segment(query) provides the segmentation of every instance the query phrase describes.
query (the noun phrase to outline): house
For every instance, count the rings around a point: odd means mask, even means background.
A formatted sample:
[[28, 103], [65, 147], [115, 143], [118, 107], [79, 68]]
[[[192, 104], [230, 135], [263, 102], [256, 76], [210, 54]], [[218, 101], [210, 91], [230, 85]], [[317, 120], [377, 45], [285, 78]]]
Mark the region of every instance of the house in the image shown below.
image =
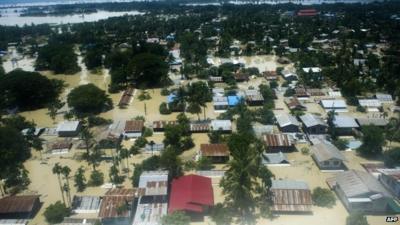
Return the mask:
[[307, 91], [308, 92], [310, 96], [314, 96], [318, 97], [325, 96], [325, 92], [321, 89], [315, 88], [308, 88]]
[[225, 144], [201, 144], [200, 147], [199, 156], [202, 157], [206, 157], [210, 159], [213, 163], [226, 163], [229, 159], [229, 149], [227, 145]]
[[138, 186], [140, 194], [137, 204], [136, 210], [132, 225], [160, 225], [162, 217], [167, 214], [168, 206], [168, 171], [145, 171], [140, 175]]
[[134, 92], [134, 88], [130, 87], [128, 87], [123, 93], [118, 104], [119, 107], [126, 107], [130, 102], [133, 96]]
[[142, 136], [142, 132], [144, 128], [144, 121], [140, 120], [131, 120], [125, 122], [125, 126], [123, 135], [126, 137], [131, 138], [137, 138]]
[[227, 97], [223, 96], [214, 96], [213, 98], [213, 102], [214, 110], [227, 110], [229, 106]]
[[336, 192], [339, 198], [347, 209], [351, 212], [376, 213], [383, 213], [388, 211], [389, 207], [389, 203], [393, 198], [379, 182], [378, 180], [368, 173], [363, 171], [353, 170], [343, 172], [339, 173], [334, 177], [327, 179], [328, 185]]
[[322, 119], [322, 118], [316, 115], [307, 113], [308, 114], [303, 115], [299, 117], [303, 125], [303, 128], [306, 133], [311, 134], [325, 134], [327, 131], [328, 126]]
[[134, 189], [114, 188], [107, 191], [105, 195], [102, 200], [98, 216], [100, 218], [103, 225], [131, 225], [131, 218], [133, 214], [134, 210], [133, 203], [138, 190]]
[[304, 71], [302, 72], [307, 73], [311, 73], [309, 72], [314, 73], [320, 73], [322, 71], [321, 68], [317, 67], [305, 67], [301, 69]]
[[377, 93], [376, 92], [375, 97], [381, 104], [392, 104], [394, 103], [392, 95], [388, 94], [381, 93]]
[[247, 90], [245, 91], [245, 95], [246, 103], [250, 106], [259, 106], [263, 105], [264, 101], [264, 99], [259, 90]]
[[258, 123], [253, 123], [252, 126], [254, 133], [256, 136], [256, 137], [260, 138], [265, 134], [272, 134], [274, 130], [274, 126], [272, 125], [265, 125]]
[[29, 220], [23, 219], [0, 219], [0, 225], [28, 225]]
[[353, 135], [353, 133], [354, 129], [359, 128], [359, 126], [354, 118], [349, 116], [341, 115], [335, 115], [332, 122], [333, 122], [334, 129], [336, 134], [345, 136], [348, 135]]
[[321, 105], [325, 110], [326, 111], [344, 112], [348, 112], [347, 105], [344, 100], [327, 99], [319, 101]]
[[294, 89], [295, 93], [294, 96], [298, 99], [305, 100], [309, 98], [310, 96], [310, 95], [305, 88], [303, 88], [297, 87], [296, 89], [295, 87], [295, 91]]
[[372, 125], [380, 127], [386, 127], [387, 123], [388, 125], [388, 120], [387, 120], [383, 118], [356, 118], [356, 120], [360, 127], [365, 126]]
[[230, 120], [211, 120], [211, 122], [210, 127], [212, 131], [220, 131], [230, 133], [232, 130], [232, 124]]
[[265, 79], [269, 81], [274, 81], [278, 80], [278, 75], [276, 71], [265, 71], [263, 74]]
[[210, 127], [210, 121], [206, 120], [204, 121], [194, 121], [190, 122], [190, 131], [193, 133], [207, 133], [209, 131]]
[[308, 108], [299, 102], [298, 98], [294, 97], [292, 98], [291, 98], [287, 100], [285, 100], [285, 102], [287, 106], [290, 110], [299, 110], [304, 111]]
[[41, 205], [38, 195], [23, 195], [19, 196], [8, 196], [0, 199], [0, 219], [32, 219], [40, 209]]
[[399, 199], [400, 199], [400, 168], [395, 168], [397, 169], [378, 169], [378, 173], [379, 171], [381, 174], [379, 177], [379, 181], [388, 189]]
[[219, 76], [210, 76], [209, 79], [209, 81], [216, 83], [222, 83], [223, 81], [223, 77]]
[[264, 134], [262, 137], [263, 140], [267, 147], [267, 151], [272, 153], [283, 152], [289, 152], [294, 150], [294, 146], [291, 140], [289, 135], [283, 134]]
[[58, 141], [54, 143], [51, 144], [49, 149], [50, 149], [51, 154], [63, 154], [68, 153], [72, 146], [72, 142], [71, 142], [67, 140], [62, 140], [64, 141]]
[[282, 73], [282, 75], [286, 81], [294, 81], [298, 80], [298, 75], [295, 73], [287, 70], [283, 70]]
[[272, 204], [271, 211], [274, 213], [284, 213], [291, 214], [296, 213], [307, 214], [312, 213], [312, 205], [313, 203], [310, 189], [306, 183], [302, 181], [290, 180], [272, 180], [272, 184], [270, 190], [272, 193]]
[[281, 113], [283, 114], [276, 115], [275, 117], [278, 124], [280, 131], [286, 133], [292, 133], [299, 132], [299, 128], [300, 124], [296, 117], [286, 113]]
[[72, 202], [72, 212], [78, 214], [96, 214], [99, 212], [101, 203], [101, 198], [98, 196], [74, 196]]
[[335, 146], [331, 143], [325, 140], [319, 140], [314, 139], [313, 141], [312, 139], [313, 144], [311, 148], [312, 148], [312, 157], [318, 166], [321, 170], [343, 170], [345, 167], [344, 163], [345, 159], [345, 158], [336, 146]]
[[56, 129], [56, 131], [59, 137], [73, 137], [78, 136], [81, 129], [81, 125], [80, 121], [64, 121], [59, 123]]
[[168, 121], [160, 120], [158, 121], [154, 121], [152, 127], [154, 132], [164, 132], [166, 126], [171, 125], [175, 125], [176, 123], [176, 121]]
[[201, 176], [192, 174], [193, 175], [185, 175], [173, 180], [171, 184], [171, 191], [169, 203], [168, 213], [172, 213], [176, 211], [184, 211], [194, 219], [201, 219], [205, 213], [207, 213], [210, 207], [214, 206], [214, 197], [212, 183], [211, 178]]
[[368, 112], [379, 112], [379, 108], [382, 106], [380, 101], [376, 99], [358, 99], [358, 101], [360, 106], [365, 108]]
[[289, 166], [290, 164], [290, 163], [287, 157], [284, 153], [280, 152], [276, 153], [263, 153], [262, 156], [262, 163], [263, 165], [274, 166], [278, 165], [281, 166]]

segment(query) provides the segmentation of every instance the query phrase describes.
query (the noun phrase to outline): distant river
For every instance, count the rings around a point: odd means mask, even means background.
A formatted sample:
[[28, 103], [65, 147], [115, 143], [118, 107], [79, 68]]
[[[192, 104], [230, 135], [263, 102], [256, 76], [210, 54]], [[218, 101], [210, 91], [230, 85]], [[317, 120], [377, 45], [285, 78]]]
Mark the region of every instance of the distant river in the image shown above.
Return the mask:
[[0, 11], [2, 17], [0, 17], [0, 25], [13, 26], [17, 25], [18, 26], [28, 25], [32, 24], [63, 24], [72, 23], [93, 22], [112, 17], [116, 17], [126, 15], [138, 15], [143, 13], [137, 11], [119, 12], [99, 11], [95, 13], [85, 14], [80, 14], [57, 16], [31, 16], [21, 17], [19, 12], [14, 12], [15, 9], [4, 9]]

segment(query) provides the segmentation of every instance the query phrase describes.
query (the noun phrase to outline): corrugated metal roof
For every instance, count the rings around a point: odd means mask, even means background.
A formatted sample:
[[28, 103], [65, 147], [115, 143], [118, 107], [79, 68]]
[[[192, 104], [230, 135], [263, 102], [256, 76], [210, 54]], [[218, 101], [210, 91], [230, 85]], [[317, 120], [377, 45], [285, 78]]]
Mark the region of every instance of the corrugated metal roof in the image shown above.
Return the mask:
[[312, 114], [307, 113], [309, 114], [307, 114], [300, 116], [300, 119], [307, 128], [309, 128], [317, 125], [326, 126], [328, 125], [321, 119], [322, 118], [316, 115]]
[[278, 124], [279, 124], [280, 127], [283, 127], [291, 125], [299, 126], [299, 122], [295, 117], [291, 115], [286, 113], [283, 113], [275, 116]]
[[358, 128], [359, 126], [353, 117], [342, 115], [335, 115], [333, 121], [334, 126], [337, 128]]
[[325, 140], [320, 140], [319, 143], [315, 143], [312, 147], [312, 152], [316, 160], [320, 162], [326, 161], [332, 159], [338, 159], [343, 161], [346, 159], [345, 158], [339, 150], [331, 143]]
[[74, 196], [73, 199], [72, 203], [72, 207], [74, 211], [88, 210], [92, 211], [93, 210], [99, 210], [101, 201], [101, 198], [98, 196]]
[[39, 200], [39, 196], [37, 195], [28, 195], [24, 196], [8, 196], [1, 199], [0, 200], [0, 214], [17, 213], [28, 213], [32, 211], [35, 205]]
[[400, 168], [395, 168], [397, 169], [377, 169], [377, 171], [383, 174], [392, 178], [398, 182], [400, 182]]
[[117, 209], [121, 206], [125, 204], [132, 205], [133, 201], [134, 198], [137, 191], [136, 189], [110, 189], [105, 195], [103, 198], [100, 209], [99, 216], [101, 218], [110, 218], [125, 217], [129, 217], [130, 215], [130, 211], [129, 209], [124, 211], [119, 214]]
[[284, 134], [265, 134], [264, 136], [263, 134], [263, 139], [267, 146], [272, 147], [289, 147], [293, 145], [288, 135]]
[[56, 130], [58, 132], [72, 132], [77, 130], [79, 126], [80, 122], [78, 121], [63, 121], [59, 123]]
[[168, 184], [168, 171], [146, 171], [141, 174], [138, 187], [140, 188], [144, 188], [145, 190], [145, 195], [165, 195], [167, 194]]
[[308, 186], [305, 182], [289, 180], [273, 180], [271, 189], [273, 205], [271, 211], [288, 212], [311, 212], [312, 202], [311, 193]]
[[375, 96], [381, 103], [393, 103], [393, 98], [390, 94], [376, 93]]
[[207, 157], [212, 157], [225, 156], [229, 156], [229, 149], [227, 145], [225, 144], [201, 144], [200, 147], [201, 155]]
[[391, 196], [386, 190], [379, 182], [378, 180], [373, 177], [373, 176], [366, 172], [355, 170], [351, 170], [349, 171], [342, 172], [332, 179], [333, 185], [338, 187], [344, 192], [345, 196], [349, 198], [362, 196], [363, 195], [369, 195], [371, 196], [377, 194], [381, 194], [385, 196]]
[[288, 158], [287, 157], [284, 153], [280, 152], [278, 153], [266, 153], [262, 154], [262, 164], [289, 164]]
[[141, 132], [144, 126], [144, 121], [140, 120], [133, 120], [129, 121], [126, 121], [124, 131], [127, 132]]
[[321, 100], [321, 105], [326, 109], [343, 109], [347, 108], [347, 105], [344, 100], [330, 99], [323, 99], [325, 100]]
[[228, 131], [226, 130], [230, 131], [232, 128], [232, 124], [230, 120], [212, 120], [211, 122], [211, 126], [212, 130], [219, 130]]

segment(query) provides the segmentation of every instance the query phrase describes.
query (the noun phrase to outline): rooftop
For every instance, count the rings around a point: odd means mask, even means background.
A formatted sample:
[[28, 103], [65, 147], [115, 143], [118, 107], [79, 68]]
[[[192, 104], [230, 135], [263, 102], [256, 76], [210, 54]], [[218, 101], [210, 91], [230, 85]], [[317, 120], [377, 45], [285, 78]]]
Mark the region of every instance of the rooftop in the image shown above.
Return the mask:
[[328, 109], [343, 109], [347, 108], [347, 105], [344, 100], [330, 99], [323, 99], [325, 100], [321, 100], [321, 104], [323, 108]]
[[311, 192], [307, 184], [307, 183], [301, 181], [287, 180], [273, 180], [271, 190], [273, 194], [272, 200], [273, 202], [272, 211], [289, 212], [311, 212], [312, 203]]
[[312, 147], [312, 152], [317, 161], [321, 162], [326, 161], [332, 159], [338, 159], [343, 161], [346, 159], [345, 158], [339, 150], [331, 143], [325, 140], [319, 140], [319, 141], [315, 143]]
[[37, 195], [28, 195], [24, 196], [20, 195], [22, 196], [10, 196], [0, 199], [0, 214], [19, 213], [29, 213], [33, 211], [34, 210], [35, 202], [36, 204], [39, 200], [39, 196]]
[[341, 115], [335, 115], [333, 121], [334, 126], [337, 128], [358, 128], [359, 126], [354, 118], [349, 116]]
[[267, 146], [272, 147], [289, 147], [293, 145], [288, 135], [284, 134], [264, 134], [263, 137], [263, 139]]
[[140, 120], [129, 120], [131, 121], [126, 121], [124, 131], [127, 132], [141, 132], [144, 126], [144, 121]]
[[371, 195], [380, 194], [384, 196], [390, 196], [384, 187], [380, 184], [378, 180], [373, 177], [373, 176], [366, 172], [355, 170], [348, 171], [342, 172], [335, 177], [330, 179], [334, 186], [337, 185], [341, 188], [344, 193], [346, 197], [350, 198], [355, 197], [359, 197], [363, 195]]
[[225, 144], [201, 144], [200, 147], [201, 155], [207, 157], [225, 156], [229, 156], [229, 149], [227, 145]]
[[289, 164], [289, 161], [287, 157], [284, 153], [280, 152], [276, 153], [263, 153], [262, 156], [262, 163], [265, 164]]
[[130, 210], [126, 210], [122, 212], [118, 212], [118, 208], [126, 204], [126, 205], [131, 206], [135, 197], [136, 191], [135, 189], [124, 189], [114, 188], [116, 189], [111, 189], [107, 192], [103, 198], [100, 209], [99, 213], [99, 217], [102, 218], [111, 218], [126, 217], [130, 217]]
[[59, 123], [56, 129], [57, 132], [72, 132], [76, 131], [79, 127], [80, 123], [79, 121], [63, 121]]
[[327, 124], [321, 119], [322, 118], [316, 115], [312, 114], [307, 113], [309, 114], [307, 114], [300, 116], [300, 119], [307, 128], [312, 127], [318, 125], [327, 126]]
[[203, 206], [214, 206], [214, 198], [212, 185], [211, 178], [195, 175], [189, 175], [183, 176], [173, 180], [171, 186], [171, 191], [169, 205], [169, 213], [179, 210], [185, 210], [195, 212], [203, 212]]
[[283, 127], [291, 125], [299, 126], [299, 122], [295, 117], [291, 115], [286, 113], [283, 113], [275, 116], [278, 124], [279, 124], [280, 127]]

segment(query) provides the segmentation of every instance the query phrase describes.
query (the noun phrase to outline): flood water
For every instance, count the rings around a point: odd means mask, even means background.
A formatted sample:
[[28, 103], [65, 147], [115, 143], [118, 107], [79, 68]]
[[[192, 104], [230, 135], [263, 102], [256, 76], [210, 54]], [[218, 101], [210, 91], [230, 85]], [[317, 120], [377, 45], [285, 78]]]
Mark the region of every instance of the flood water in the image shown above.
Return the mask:
[[59, 16], [31, 16], [21, 17], [20, 12], [21, 8], [17, 9], [10, 9], [6, 9], [0, 10], [1, 17], [0, 18], [0, 25], [11, 26], [19, 26], [35, 24], [44, 24], [48, 23], [53, 24], [65, 24], [72, 23], [93, 22], [105, 19], [112, 17], [117, 17], [127, 15], [137, 15], [144, 14], [138, 11], [120, 12], [98, 11], [96, 13], [84, 14], [67, 15]]

